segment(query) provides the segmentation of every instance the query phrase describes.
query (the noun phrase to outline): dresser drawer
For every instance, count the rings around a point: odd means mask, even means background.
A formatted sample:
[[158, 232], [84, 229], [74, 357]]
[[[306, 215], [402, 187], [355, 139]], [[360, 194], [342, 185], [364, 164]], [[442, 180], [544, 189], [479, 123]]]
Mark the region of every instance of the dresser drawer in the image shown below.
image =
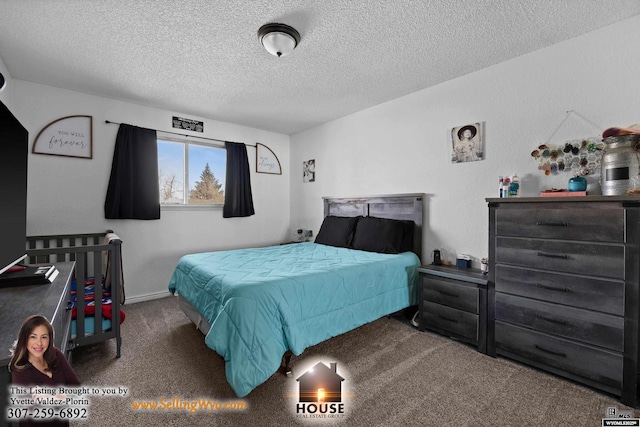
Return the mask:
[[478, 316], [465, 311], [460, 310], [431, 302], [425, 301], [423, 306], [424, 308], [422, 315], [423, 326], [443, 333], [451, 333], [466, 338], [474, 343], [477, 343], [478, 337]]
[[603, 242], [624, 242], [624, 210], [617, 207], [599, 208], [584, 204], [582, 207], [556, 208], [514, 206], [496, 211], [496, 235], [503, 236], [524, 237]]
[[454, 308], [472, 313], [477, 314], [479, 310], [479, 289], [474, 285], [469, 286], [463, 285], [458, 281], [436, 276], [428, 276], [423, 279], [422, 297], [426, 301], [448, 306]]
[[503, 237], [496, 237], [495, 260], [497, 264], [505, 264], [563, 272], [612, 278], [612, 279], [624, 280], [624, 246], [612, 244], [594, 244], [574, 242]]
[[495, 265], [495, 291], [506, 293], [593, 310], [620, 316], [624, 315], [624, 282], [605, 279], [601, 279], [570, 274], [557, 273], [503, 265]]
[[514, 324], [549, 334], [568, 338], [619, 352], [623, 352], [623, 336], [624, 318], [616, 316], [554, 304], [498, 293], [496, 294], [495, 311], [496, 320]]
[[619, 391], [622, 383], [623, 361], [623, 355], [569, 341], [497, 321], [495, 325], [495, 340], [498, 353], [512, 357], [523, 358], [537, 366], [545, 365], [554, 368], [559, 372], [567, 372], [603, 385], [610, 389]]

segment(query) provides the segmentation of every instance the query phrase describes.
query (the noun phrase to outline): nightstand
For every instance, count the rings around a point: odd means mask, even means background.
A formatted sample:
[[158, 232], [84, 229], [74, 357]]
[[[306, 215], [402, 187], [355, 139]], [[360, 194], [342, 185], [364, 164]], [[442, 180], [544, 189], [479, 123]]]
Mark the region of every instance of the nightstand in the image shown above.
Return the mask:
[[420, 302], [419, 329], [423, 331], [427, 329], [467, 343], [477, 347], [478, 352], [487, 353], [487, 290], [488, 276], [483, 274], [479, 269], [466, 269], [449, 266], [424, 265], [417, 268], [421, 277], [420, 294]]

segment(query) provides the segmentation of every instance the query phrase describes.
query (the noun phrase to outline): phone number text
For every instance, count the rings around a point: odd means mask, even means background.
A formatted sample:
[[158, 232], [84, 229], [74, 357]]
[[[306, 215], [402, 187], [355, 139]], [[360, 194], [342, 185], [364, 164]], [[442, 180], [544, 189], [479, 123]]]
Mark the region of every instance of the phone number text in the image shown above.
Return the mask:
[[87, 408], [35, 408], [31, 409], [23, 408], [7, 408], [7, 419], [10, 420], [31, 418], [32, 419], [51, 419], [55, 418], [62, 419], [84, 419], [88, 418], [88, 413]]

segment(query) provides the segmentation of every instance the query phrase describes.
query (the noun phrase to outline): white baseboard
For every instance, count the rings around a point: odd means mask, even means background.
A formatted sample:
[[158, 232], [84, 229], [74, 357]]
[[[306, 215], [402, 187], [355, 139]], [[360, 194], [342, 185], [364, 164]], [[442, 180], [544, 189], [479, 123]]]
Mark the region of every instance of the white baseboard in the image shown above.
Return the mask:
[[131, 304], [147, 301], [168, 297], [173, 295], [168, 291], [160, 292], [138, 296], [130, 297], [126, 297], [125, 306]]

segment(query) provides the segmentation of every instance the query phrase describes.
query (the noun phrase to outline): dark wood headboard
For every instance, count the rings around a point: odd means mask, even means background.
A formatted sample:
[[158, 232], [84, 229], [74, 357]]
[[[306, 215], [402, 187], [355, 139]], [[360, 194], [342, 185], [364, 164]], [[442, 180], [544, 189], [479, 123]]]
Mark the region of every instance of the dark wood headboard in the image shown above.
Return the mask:
[[414, 251], [422, 261], [422, 236], [423, 214], [423, 205], [424, 193], [415, 193], [413, 194], [404, 194], [350, 197], [323, 197], [324, 205], [324, 217], [329, 215], [351, 217], [362, 215], [366, 216], [404, 220], [413, 220], [415, 225], [413, 242], [414, 246]]

